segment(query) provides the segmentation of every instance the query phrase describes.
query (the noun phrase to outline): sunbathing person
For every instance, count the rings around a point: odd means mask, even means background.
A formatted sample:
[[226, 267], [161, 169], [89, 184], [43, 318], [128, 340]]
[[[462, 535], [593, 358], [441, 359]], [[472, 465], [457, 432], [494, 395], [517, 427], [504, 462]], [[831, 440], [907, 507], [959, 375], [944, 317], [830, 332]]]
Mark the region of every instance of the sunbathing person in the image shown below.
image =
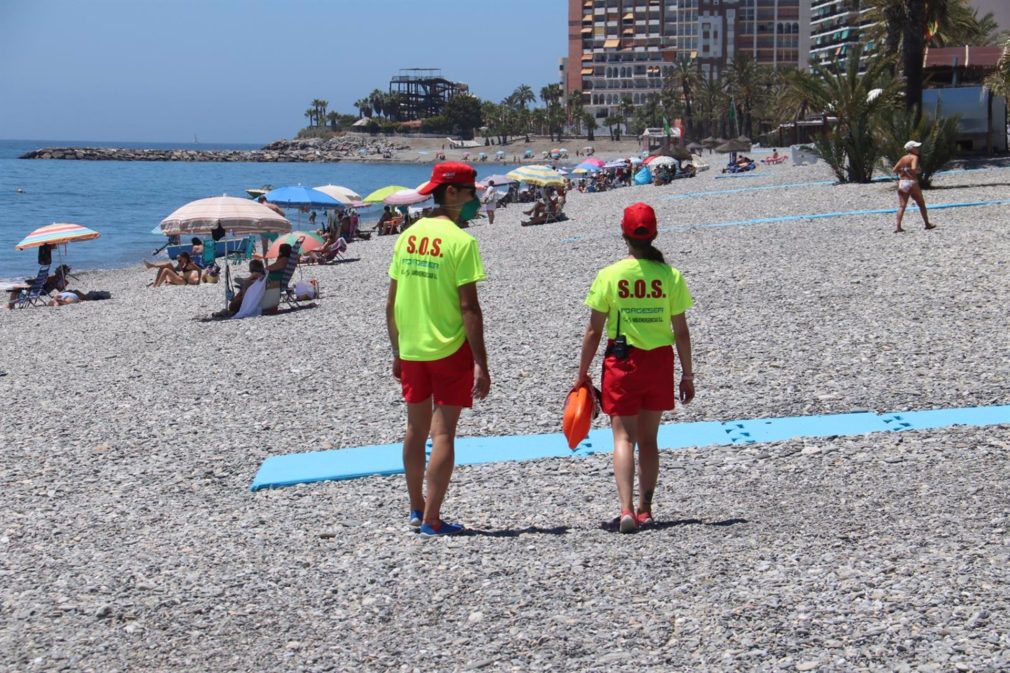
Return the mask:
[[[48, 276], [41, 290], [42, 294], [49, 295], [54, 291], [62, 291], [66, 289], [68, 285], [67, 278], [71, 269], [70, 265], [63, 264], [57, 267], [53, 274]], [[20, 288], [9, 291], [9, 296], [8, 309], [13, 309], [22, 290]], [[28, 278], [24, 281], [26, 285], [30, 286], [35, 282], [36, 278]]]
[[341, 237], [336, 235], [336, 232], [331, 232], [323, 248], [309, 252], [301, 256], [300, 263], [319, 264], [331, 262], [342, 253], [347, 250], [347, 242]]
[[[158, 268], [158, 272], [154, 283], [154, 287], [158, 287], [166, 283], [173, 285], [196, 285], [200, 284], [200, 279], [201, 271], [197, 265], [193, 263], [192, 259], [189, 253], [181, 252], [178, 256], [174, 267], [157, 267], [149, 266], [149, 268]], [[145, 261], [145, 265], [150, 264]]]
[[51, 306], [59, 306], [79, 303], [86, 300], [86, 294], [77, 290], [67, 290], [60, 293], [48, 303]]

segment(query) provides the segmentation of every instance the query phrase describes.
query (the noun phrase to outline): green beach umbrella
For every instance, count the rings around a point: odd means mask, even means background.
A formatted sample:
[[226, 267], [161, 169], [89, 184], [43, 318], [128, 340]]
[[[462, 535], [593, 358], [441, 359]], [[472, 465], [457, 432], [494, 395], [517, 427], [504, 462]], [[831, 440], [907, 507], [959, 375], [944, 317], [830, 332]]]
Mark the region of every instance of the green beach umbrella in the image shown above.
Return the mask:
[[389, 197], [396, 192], [409, 189], [410, 188], [398, 185], [391, 185], [375, 190], [366, 196], [361, 200], [365, 203], [382, 203]]

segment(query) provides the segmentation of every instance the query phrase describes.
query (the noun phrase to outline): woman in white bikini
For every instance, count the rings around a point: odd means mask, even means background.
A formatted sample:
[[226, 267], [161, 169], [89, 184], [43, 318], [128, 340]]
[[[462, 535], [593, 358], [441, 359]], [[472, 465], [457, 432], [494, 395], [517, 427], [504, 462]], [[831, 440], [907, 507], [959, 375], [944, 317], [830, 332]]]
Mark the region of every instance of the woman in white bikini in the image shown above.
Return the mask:
[[900, 233], [906, 231], [901, 227], [903, 216], [910, 196], [915, 201], [919, 208], [926, 229], [934, 229], [935, 225], [930, 224], [924, 199], [917, 180], [919, 169], [919, 150], [921, 143], [911, 140], [903, 146], [907, 153], [896, 163], [893, 169], [898, 178], [898, 190], [899, 206], [897, 212], [897, 221], [895, 233]]

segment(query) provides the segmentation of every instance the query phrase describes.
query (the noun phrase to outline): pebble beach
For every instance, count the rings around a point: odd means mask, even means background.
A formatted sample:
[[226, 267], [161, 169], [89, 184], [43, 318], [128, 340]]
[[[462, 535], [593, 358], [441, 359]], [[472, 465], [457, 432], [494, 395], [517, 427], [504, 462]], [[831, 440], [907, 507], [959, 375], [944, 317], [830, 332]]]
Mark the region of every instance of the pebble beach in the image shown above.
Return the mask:
[[[148, 288], [154, 274], [141, 267], [80, 274], [76, 288], [111, 291], [112, 300], [2, 312], [0, 451], [0, 671], [1005, 671], [1010, 669], [1010, 455], [1010, 426], [966, 427], [662, 451], [655, 528], [624, 536], [613, 532], [618, 505], [609, 455], [457, 467], [442, 512], [470, 529], [464, 536], [426, 540], [409, 532], [402, 475], [249, 492], [257, 467], [269, 456], [401, 441], [405, 416], [398, 383], [391, 377], [384, 311], [393, 236], [353, 244], [344, 264], [301, 268], [301, 277], [319, 279], [323, 295], [317, 308], [240, 321], [200, 321], [223, 306], [223, 286]], [[896, 207], [895, 184], [834, 185], [827, 166], [761, 166], [748, 178], [717, 179], [720, 158], [705, 156], [714, 169], [674, 183], [568, 196], [566, 222], [521, 228], [521, 207], [512, 204], [469, 230], [479, 241], [489, 280], [479, 285], [492, 381], [491, 395], [461, 417], [459, 436], [535, 434], [560, 432], [562, 402], [573, 381], [588, 310], [582, 303], [597, 270], [625, 255], [618, 224], [623, 207], [640, 200], [655, 206], [662, 232], [655, 244], [683, 274], [696, 301], [687, 318], [693, 337], [697, 398], [668, 415], [667, 423], [872, 411], [886, 412], [1010, 403], [1010, 252], [1005, 205], [931, 210], [937, 230], [925, 231], [914, 207], [905, 215], [906, 234], [895, 234], [893, 213], [717, 226], [754, 219]], [[1006, 199], [1010, 166], [989, 163], [938, 176], [925, 197], [930, 205]]]

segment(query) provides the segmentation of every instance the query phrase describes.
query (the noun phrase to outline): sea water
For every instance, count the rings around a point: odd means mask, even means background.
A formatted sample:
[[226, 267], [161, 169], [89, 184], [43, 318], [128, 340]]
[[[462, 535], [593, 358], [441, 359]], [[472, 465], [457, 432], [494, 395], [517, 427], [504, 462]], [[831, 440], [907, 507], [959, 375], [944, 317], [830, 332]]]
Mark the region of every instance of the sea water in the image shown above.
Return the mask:
[[[274, 188], [299, 184], [312, 187], [327, 184], [347, 186], [363, 196], [376, 189], [389, 185], [415, 187], [430, 177], [431, 163], [403, 164], [370, 163], [142, 162], [55, 160], [21, 160], [16, 157], [35, 148], [74, 146], [214, 150], [224, 149], [253, 150], [262, 145], [173, 144], [60, 141], [52, 140], [0, 141], [0, 280], [34, 276], [37, 269], [37, 250], [15, 251], [15, 245], [34, 229], [55, 222], [73, 222], [101, 232], [98, 239], [69, 244], [60, 254], [75, 270], [114, 268], [135, 265], [165, 243], [166, 237], [150, 233], [166, 216], [192, 200], [221, 195], [248, 197], [246, 190], [272, 184]], [[294, 228], [309, 228], [306, 215], [290, 208], [286, 213]], [[360, 212], [363, 225], [376, 220], [382, 209], [379, 205]], [[484, 164], [478, 165], [478, 175], [507, 171], [500, 165]], [[319, 212], [316, 226], [326, 221]]]

